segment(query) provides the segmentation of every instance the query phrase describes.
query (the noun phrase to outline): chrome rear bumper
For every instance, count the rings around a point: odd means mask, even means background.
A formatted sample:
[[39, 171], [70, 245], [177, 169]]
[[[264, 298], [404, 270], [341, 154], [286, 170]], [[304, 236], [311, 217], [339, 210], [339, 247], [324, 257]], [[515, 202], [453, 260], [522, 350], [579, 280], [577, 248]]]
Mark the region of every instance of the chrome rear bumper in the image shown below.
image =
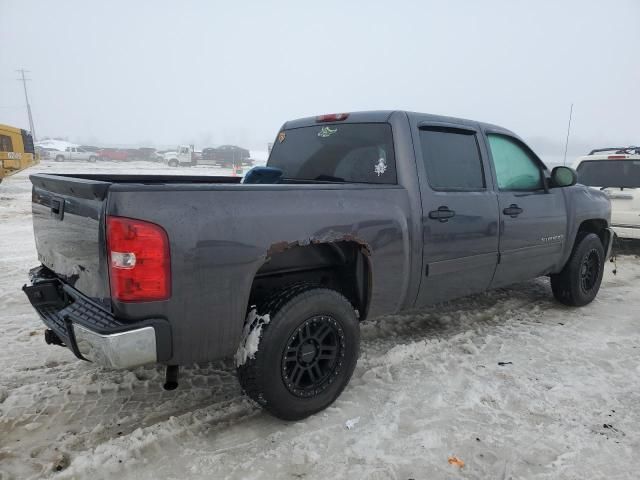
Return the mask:
[[32, 285], [22, 287], [25, 293], [49, 330], [45, 335], [47, 343], [68, 347], [78, 358], [111, 368], [129, 368], [152, 363], [166, 363], [172, 356], [172, 339], [170, 326], [166, 319], [156, 318], [134, 321], [119, 318], [107, 309], [39, 267], [32, 271]]
[[100, 334], [78, 324], [73, 324], [73, 330], [78, 350], [85, 359], [103, 366], [119, 369], [132, 367], [157, 362], [156, 334], [154, 328], [149, 326], [137, 329], [111, 334]]

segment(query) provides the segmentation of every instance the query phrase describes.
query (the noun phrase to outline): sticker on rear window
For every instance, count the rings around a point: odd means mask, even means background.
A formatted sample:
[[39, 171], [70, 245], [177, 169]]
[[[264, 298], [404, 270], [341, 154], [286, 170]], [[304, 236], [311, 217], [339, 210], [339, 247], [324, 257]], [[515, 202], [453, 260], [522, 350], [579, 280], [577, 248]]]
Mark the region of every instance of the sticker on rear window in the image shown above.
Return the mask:
[[328, 126], [324, 126], [317, 135], [320, 137], [326, 138], [334, 134], [338, 131], [337, 127], [332, 129]]
[[385, 159], [381, 157], [378, 161], [374, 168], [374, 173], [375, 173], [379, 176], [380, 176], [386, 172], [387, 168], [387, 164]]

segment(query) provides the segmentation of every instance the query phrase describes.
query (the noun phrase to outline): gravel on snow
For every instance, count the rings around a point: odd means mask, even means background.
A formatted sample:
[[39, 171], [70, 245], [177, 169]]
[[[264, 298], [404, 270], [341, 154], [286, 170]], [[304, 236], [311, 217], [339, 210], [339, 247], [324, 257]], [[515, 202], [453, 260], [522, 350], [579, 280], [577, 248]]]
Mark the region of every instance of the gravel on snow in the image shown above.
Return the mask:
[[[0, 321], [3, 343], [0, 349], [0, 478], [98, 478], [111, 477], [143, 479], [176, 478], [324, 479], [328, 478], [381, 479], [636, 478], [640, 444], [640, 260], [634, 252], [619, 257], [616, 277], [608, 264], [600, 295], [591, 305], [576, 310], [554, 303], [547, 280], [541, 279], [418, 311], [374, 319], [362, 325], [361, 357], [351, 383], [332, 407], [302, 422], [286, 423], [270, 417], [241, 395], [231, 360], [182, 368], [179, 389], [169, 392], [162, 390], [163, 371], [157, 367], [144, 367], [129, 371], [111, 371], [75, 359], [68, 350], [43, 344], [44, 327], [20, 290], [28, 270], [37, 263], [31, 224], [29, 172], [38, 171], [123, 171], [122, 165], [107, 162], [95, 164], [42, 164], [0, 183]], [[168, 166], [139, 163], [125, 165], [126, 171], [168, 173]], [[216, 168], [170, 169], [171, 173], [227, 174]], [[462, 468], [447, 459], [455, 457], [465, 463]]]

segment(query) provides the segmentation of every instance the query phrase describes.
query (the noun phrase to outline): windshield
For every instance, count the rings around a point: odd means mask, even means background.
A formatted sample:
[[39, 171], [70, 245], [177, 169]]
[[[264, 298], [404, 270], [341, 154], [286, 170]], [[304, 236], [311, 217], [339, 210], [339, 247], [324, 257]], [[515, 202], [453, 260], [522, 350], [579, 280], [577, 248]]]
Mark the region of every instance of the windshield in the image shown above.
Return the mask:
[[585, 161], [580, 164], [577, 169], [579, 183], [590, 186], [607, 187], [634, 188], [640, 188], [640, 160], [601, 160]]
[[279, 133], [268, 161], [268, 166], [282, 169], [284, 179], [291, 180], [386, 184], [396, 184], [396, 172], [391, 129], [390, 125], [379, 123], [359, 123], [357, 124], [327, 124], [286, 130]]

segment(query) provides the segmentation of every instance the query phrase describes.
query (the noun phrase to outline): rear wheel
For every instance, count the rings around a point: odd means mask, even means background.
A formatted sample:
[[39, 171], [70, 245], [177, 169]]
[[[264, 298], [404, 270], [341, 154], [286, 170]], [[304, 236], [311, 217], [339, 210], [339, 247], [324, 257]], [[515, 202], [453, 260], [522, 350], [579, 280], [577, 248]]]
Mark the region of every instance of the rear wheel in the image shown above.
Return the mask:
[[347, 299], [336, 291], [309, 285], [296, 285], [280, 292], [271, 299], [259, 310], [260, 316], [250, 316], [254, 323], [245, 329], [245, 341], [257, 328], [257, 351], [247, 354], [246, 345], [250, 342], [244, 341], [237, 357], [239, 382], [247, 395], [276, 417], [286, 420], [299, 420], [326, 408], [339, 396], [349, 381], [356, 365], [359, 351], [359, 325], [353, 307]]
[[582, 306], [591, 302], [596, 296], [599, 290], [604, 271], [605, 257], [604, 248], [600, 239], [595, 233], [581, 234], [577, 240], [570, 258], [561, 272], [557, 274], [551, 275], [551, 285], [554, 296], [561, 303], [572, 306]]
[[90, 156], [89, 158], [89, 162], [94, 163], [96, 162], [97, 158], [96, 156]]
[[172, 167], [178, 167], [179, 163], [176, 159], [171, 159], [170, 161], [169, 159], [168, 165]]
[[57, 162], [61, 162], [64, 161], [64, 156], [60, 155], [59, 155], [55, 157], [55, 161]]

